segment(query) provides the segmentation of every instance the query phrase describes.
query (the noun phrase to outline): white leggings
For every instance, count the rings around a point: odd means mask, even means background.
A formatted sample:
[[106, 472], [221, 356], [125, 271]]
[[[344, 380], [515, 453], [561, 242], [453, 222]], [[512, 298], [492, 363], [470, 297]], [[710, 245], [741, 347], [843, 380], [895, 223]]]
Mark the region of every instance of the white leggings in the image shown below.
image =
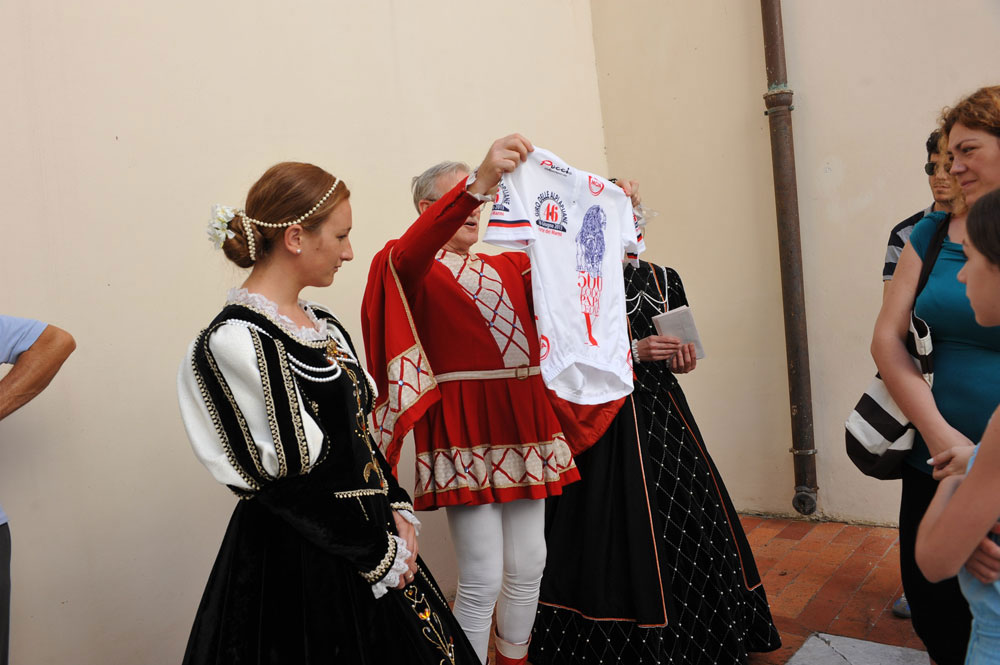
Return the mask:
[[544, 534], [544, 500], [527, 500], [472, 506], [453, 506], [446, 509], [451, 534], [456, 552], [459, 576], [454, 614], [484, 664], [486, 659], [492, 615], [496, 605], [498, 635], [506, 641], [515, 644], [524, 644], [529, 640], [536, 611], [541, 579], [546, 557]]

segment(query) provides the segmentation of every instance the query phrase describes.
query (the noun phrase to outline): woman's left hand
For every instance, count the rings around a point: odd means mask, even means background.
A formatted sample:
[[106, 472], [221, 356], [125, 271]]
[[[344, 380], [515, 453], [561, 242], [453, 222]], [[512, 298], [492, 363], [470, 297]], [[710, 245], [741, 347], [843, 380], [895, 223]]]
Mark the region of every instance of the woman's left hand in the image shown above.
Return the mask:
[[396, 511], [392, 512], [397, 531], [398, 536], [404, 540], [407, 548], [412, 554], [412, 560], [415, 561], [418, 551], [418, 545], [415, 527]]
[[695, 369], [697, 362], [695, 347], [693, 343], [689, 343], [681, 346], [677, 353], [670, 359], [670, 369], [672, 373], [679, 374], [687, 373]]
[[633, 207], [638, 207], [641, 203], [641, 198], [639, 194], [639, 183], [635, 180], [618, 180], [617, 183], [623, 190], [625, 194], [629, 196]]
[[934, 467], [932, 475], [934, 479], [939, 481], [950, 476], [965, 474], [967, 469], [968, 463], [975, 448], [971, 446], [956, 446], [936, 455], [928, 460], [928, 464]]

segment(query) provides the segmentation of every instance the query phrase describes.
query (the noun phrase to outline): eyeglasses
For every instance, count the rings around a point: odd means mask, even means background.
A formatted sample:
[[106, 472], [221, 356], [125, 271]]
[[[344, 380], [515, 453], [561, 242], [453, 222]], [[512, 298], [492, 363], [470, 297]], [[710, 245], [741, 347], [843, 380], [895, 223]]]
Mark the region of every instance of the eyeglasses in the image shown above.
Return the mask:
[[938, 164], [934, 162], [929, 161], [924, 164], [924, 170], [926, 175], [931, 176], [935, 175], [937, 168]]

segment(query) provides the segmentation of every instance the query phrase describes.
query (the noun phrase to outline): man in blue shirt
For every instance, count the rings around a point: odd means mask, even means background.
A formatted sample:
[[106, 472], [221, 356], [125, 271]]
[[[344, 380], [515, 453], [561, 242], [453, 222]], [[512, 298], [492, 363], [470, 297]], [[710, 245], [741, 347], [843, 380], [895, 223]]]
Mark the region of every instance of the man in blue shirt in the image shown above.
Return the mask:
[[[0, 364], [13, 364], [10, 370], [0, 381], [0, 421], [35, 397], [46, 387], [75, 347], [75, 341], [70, 334], [58, 328], [41, 322], [0, 315]], [[0, 665], [7, 665], [9, 648], [10, 601], [10, 566], [11, 544], [10, 533], [6, 515], [0, 506]]]

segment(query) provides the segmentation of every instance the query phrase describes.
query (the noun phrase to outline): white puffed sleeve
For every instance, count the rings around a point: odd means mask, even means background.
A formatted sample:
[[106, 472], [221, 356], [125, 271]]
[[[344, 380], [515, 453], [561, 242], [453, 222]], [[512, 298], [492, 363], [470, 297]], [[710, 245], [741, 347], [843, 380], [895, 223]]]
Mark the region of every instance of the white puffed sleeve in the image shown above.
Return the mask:
[[[268, 418], [258, 361], [250, 333], [246, 326], [234, 322], [216, 328], [209, 338], [209, 347], [253, 438], [263, 470], [271, 477], [278, 477], [279, 462]], [[245, 490], [253, 489], [229, 459], [202, 395], [193, 365], [194, 342], [191, 343], [178, 372], [178, 393], [181, 416], [193, 449], [198, 459], [220, 483]], [[299, 395], [300, 412], [305, 433], [311, 465], [318, 458], [323, 444], [323, 434]]]

